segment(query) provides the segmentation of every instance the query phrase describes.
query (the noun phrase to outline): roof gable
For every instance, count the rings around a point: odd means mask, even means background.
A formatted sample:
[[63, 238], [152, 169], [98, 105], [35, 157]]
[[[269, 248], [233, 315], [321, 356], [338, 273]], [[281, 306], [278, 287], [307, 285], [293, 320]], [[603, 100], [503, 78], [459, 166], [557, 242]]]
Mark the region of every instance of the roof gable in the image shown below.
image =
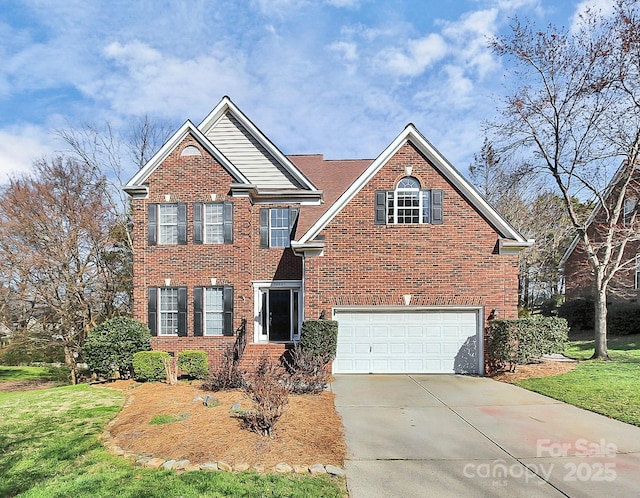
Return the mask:
[[532, 244], [528, 241], [513, 228], [478, 192], [413, 125], [409, 124], [396, 138], [366, 169], [318, 219], [299, 239], [296, 244], [301, 245], [313, 241], [328, 224], [356, 195], [396, 153], [406, 142], [411, 142], [424, 156], [428, 158], [437, 170], [460, 191], [464, 198], [488, 220], [495, 228], [501, 237], [508, 240], [501, 243], [501, 250], [517, 250]]
[[237, 107], [226, 95], [221, 101], [201, 123], [198, 128], [243, 174], [247, 179], [259, 189], [300, 189], [316, 191], [316, 187]]
[[249, 180], [199, 131], [189, 120], [184, 123], [154, 155], [127, 183], [123, 188], [129, 195], [141, 195], [146, 196], [147, 192], [145, 183], [151, 175], [162, 163], [180, 144], [188, 134], [191, 134], [207, 152], [211, 154], [229, 173], [233, 178], [235, 182], [246, 184], [250, 184]]

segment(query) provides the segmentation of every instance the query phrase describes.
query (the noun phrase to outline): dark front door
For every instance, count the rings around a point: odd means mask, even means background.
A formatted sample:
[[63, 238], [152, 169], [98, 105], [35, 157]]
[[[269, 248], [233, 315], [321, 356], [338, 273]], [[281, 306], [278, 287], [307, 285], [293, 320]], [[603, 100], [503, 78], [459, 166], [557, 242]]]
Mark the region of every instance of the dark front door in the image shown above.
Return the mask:
[[269, 341], [291, 341], [291, 290], [278, 290], [270, 289], [268, 293], [268, 337]]

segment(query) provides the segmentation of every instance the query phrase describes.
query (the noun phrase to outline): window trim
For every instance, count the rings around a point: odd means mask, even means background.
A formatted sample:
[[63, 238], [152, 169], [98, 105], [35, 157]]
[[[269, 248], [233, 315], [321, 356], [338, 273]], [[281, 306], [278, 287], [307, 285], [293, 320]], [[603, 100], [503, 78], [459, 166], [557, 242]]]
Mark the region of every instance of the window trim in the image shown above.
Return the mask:
[[[233, 203], [227, 201], [223, 202], [194, 203], [193, 210], [193, 242], [196, 244], [229, 244], [233, 243]], [[206, 240], [206, 215], [207, 207], [213, 205], [222, 206], [222, 242], [210, 242]]]
[[[147, 211], [147, 226], [148, 232], [147, 241], [149, 246], [158, 245], [183, 245], [187, 244], [187, 207], [186, 203], [172, 202], [168, 203], [149, 203]], [[171, 226], [168, 224], [161, 224], [160, 215], [160, 206], [165, 206], [168, 205], [173, 205], [177, 206], [177, 220], [175, 225], [177, 228], [177, 241], [169, 243], [160, 242], [160, 235], [162, 226]]]
[[[187, 336], [187, 287], [167, 286], [165, 287], [148, 287], [148, 325], [152, 336], [165, 337]], [[177, 328], [175, 333], [168, 334], [162, 333], [162, 314], [167, 312], [161, 309], [162, 297], [162, 293], [168, 289], [177, 289]]]
[[[234, 336], [233, 324], [234, 302], [234, 290], [232, 286], [202, 286], [194, 287], [193, 311], [194, 313], [194, 336], [203, 337], [213, 337]], [[222, 304], [223, 326], [221, 334], [205, 334], [206, 325], [205, 298], [205, 290], [211, 288], [222, 289]]]
[[[260, 219], [260, 248], [276, 248], [283, 249], [290, 248], [290, 243], [293, 237], [299, 213], [299, 208], [295, 207], [281, 207], [265, 208], [261, 208], [259, 213]], [[272, 245], [271, 211], [274, 209], [279, 209], [288, 210], [288, 233], [289, 235], [287, 245], [283, 246], [276, 246]]]
[[[389, 191], [379, 190], [375, 192], [375, 202], [374, 223], [377, 225], [437, 225], [443, 223], [443, 193], [442, 189], [424, 189], [420, 187], [420, 182], [414, 177], [407, 176], [400, 179], [395, 189]], [[417, 193], [418, 206], [398, 206], [398, 197], [405, 193]], [[413, 221], [409, 222], [399, 221], [400, 210], [407, 210], [412, 209], [417, 210], [418, 222]], [[400, 186], [411, 179], [414, 186], [405, 188]]]

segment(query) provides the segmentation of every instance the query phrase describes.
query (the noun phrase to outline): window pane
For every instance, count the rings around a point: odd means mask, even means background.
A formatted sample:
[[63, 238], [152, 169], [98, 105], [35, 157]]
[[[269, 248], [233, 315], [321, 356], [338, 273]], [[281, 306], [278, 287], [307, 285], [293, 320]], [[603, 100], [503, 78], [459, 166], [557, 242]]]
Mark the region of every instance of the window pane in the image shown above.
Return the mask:
[[286, 208], [276, 208], [270, 210], [270, 247], [289, 247], [290, 238], [289, 235], [289, 210]]
[[205, 238], [203, 242], [207, 243], [220, 244], [224, 243], [223, 226], [223, 204], [205, 204], [204, 209], [204, 234]]
[[204, 324], [205, 326], [204, 335], [222, 335], [223, 333], [224, 320], [223, 315], [223, 288], [205, 288], [204, 303]]
[[168, 335], [177, 334], [178, 330], [178, 288], [162, 288], [159, 290], [160, 294], [160, 335]]
[[159, 244], [177, 244], [178, 240], [178, 208], [177, 204], [159, 204]]
[[420, 223], [419, 192], [410, 192], [397, 191], [397, 223]]
[[431, 223], [430, 216], [431, 210], [430, 193], [429, 189], [421, 192], [422, 196], [422, 217], [423, 215], [422, 223]]

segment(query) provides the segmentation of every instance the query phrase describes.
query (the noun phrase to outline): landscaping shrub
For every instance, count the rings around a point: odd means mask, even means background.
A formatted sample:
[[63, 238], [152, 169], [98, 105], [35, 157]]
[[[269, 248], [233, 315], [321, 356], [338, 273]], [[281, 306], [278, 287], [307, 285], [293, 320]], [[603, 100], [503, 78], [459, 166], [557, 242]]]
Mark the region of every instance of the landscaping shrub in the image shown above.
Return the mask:
[[273, 427], [282, 414], [288, 401], [289, 391], [287, 384], [286, 373], [284, 369], [265, 356], [260, 361], [252, 374], [247, 375], [244, 389], [253, 402], [253, 409], [234, 413], [241, 419], [245, 428], [264, 436], [271, 436]]
[[244, 381], [242, 374], [239, 369], [239, 364], [246, 345], [246, 327], [247, 321], [243, 318], [239, 327], [236, 331], [236, 338], [234, 344], [227, 347], [223, 353], [221, 359], [214, 368], [209, 371], [209, 373], [202, 383], [202, 388], [209, 391], [228, 390], [243, 387]]
[[285, 367], [289, 374], [288, 381], [290, 391], [296, 394], [317, 394], [324, 391], [330, 380], [330, 374], [327, 362], [326, 364], [322, 357], [316, 355], [313, 351], [304, 349], [299, 342], [284, 355], [282, 360]]
[[566, 319], [553, 317], [537, 317], [514, 320], [492, 320], [489, 325], [488, 342], [488, 353], [492, 370], [501, 370], [508, 366], [511, 371], [515, 370], [516, 365], [529, 363], [545, 354], [554, 353], [561, 353], [565, 350], [568, 339], [568, 327]]
[[244, 382], [242, 374], [239, 369], [238, 362], [234, 361], [234, 353], [232, 347], [228, 347], [223, 353], [220, 361], [209, 372], [202, 382], [202, 389], [209, 391], [221, 391], [234, 389], [243, 387]]
[[613, 303], [608, 306], [607, 321], [607, 330], [610, 335], [630, 335], [640, 333], [640, 306], [636, 303]]
[[121, 378], [129, 378], [133, 376], [133, 357], [135, 353], [150, 350], [151, 337], [148, 327], [142, 323], [127, 317], [115, 317], [104, 322], [91, 331], [83, 347], [83, 357], [90, 370], [101, 377], [111, 378], [117, 371]]
[[558, 308], [558, 316], [567, 320], [568, 325], [573, 331], [590, 330], [594, 330], [595, 318], [595, 304], [590, 298], [578, 298], [566, 302]]
[[[639, 303], [619, 302], [608, 303], [607, 310], [607, 331], [609, 335], [628, 335], [640, 333], [640, 307]], [[565, 302], [558, 310], [558, 316], [566, 318], [569, 325], [572, 331], [577, 332], [585, 330], [593, 330], [595, 327], [595, 313], [594, 302], [589, 298], [579, 298]]]
[[134, 375], [136, 380], [144, 382], [147, 381], [160, 381], [165, 380], [167, 375], [166, 373], [165, 362], [171, 360], [169, 353], [161, 351], [142, 351], [134, 354], [133, 357], [133, 361]]
[[200, 379], [204, 379], [208, 373], [208, 358], [207, 353], [203, 351], [187, 350], [178, 353], [177, 364], [180, 370], [191, 378]]
[[303, 323], [301, 333], [300, 343], [303, 350], [319, 358], [326, 364], [327, 364], [335, 358], [337, 346], [338, 321], [319, 319], [317, 320], [308, 320]]

